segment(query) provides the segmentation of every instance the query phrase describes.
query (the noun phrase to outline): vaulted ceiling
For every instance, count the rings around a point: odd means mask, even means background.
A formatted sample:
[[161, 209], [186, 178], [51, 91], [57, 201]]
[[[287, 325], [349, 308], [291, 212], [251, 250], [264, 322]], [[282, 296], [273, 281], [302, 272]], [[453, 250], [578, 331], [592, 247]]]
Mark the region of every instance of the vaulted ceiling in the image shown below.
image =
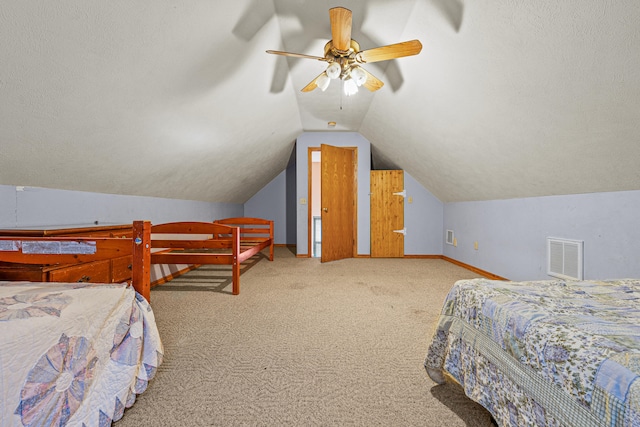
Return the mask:
[[[298, 135], [304, 132], [357, 131], [371, 142], [375, 168], [403, 168], [442, 201], [465, 201], [640, 189], [640, 3], [636, 0], [601, 1], [567, 0], [393, 0], [302, 1], [298, 0], [144, 0], [134, 1], [68, 0], [57, 2], [9, 0], [0, 8], [0, 184], [235, 203], [244, 203], [286, 167]], [[322, 57], [324, 44], [331, 38], [328, 8], [344, 5], [353, 11], [353, 38], [365, 49], [418, 38], [424, 46], [419, 55], [364, 66], [386, 84], [374, 93], [362, 89], [350, 98], [342, 95], [338, 84], [308, 93], [299, 91], [326, 67], [326, 62], [267, 55], [268, 48]]]

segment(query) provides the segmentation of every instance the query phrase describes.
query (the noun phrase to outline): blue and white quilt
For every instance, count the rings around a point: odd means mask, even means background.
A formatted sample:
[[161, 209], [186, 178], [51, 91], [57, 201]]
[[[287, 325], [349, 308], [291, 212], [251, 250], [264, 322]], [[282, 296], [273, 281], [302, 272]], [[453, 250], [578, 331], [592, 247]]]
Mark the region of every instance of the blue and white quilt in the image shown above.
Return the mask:
[[457, 282], [446, 297], [439, 321], [425, 360], [426, 371], [435, 382], [443, 383], [448, 375], [462, 385], [467, 395], [488, 409], [501, 426], [640, 426], [640, 280], [584, 281], [556, 281], [510, 282], [476, 279]]
[[126, 284], [115, 284], [0, 282], [0, 401], [1, 407], [0, 426], [108, 426], [123, 416], [124, 410], [135, 402], [136, 396], [144, 391], [162, 361], [163, 349], [151, 307], [134, 289]]

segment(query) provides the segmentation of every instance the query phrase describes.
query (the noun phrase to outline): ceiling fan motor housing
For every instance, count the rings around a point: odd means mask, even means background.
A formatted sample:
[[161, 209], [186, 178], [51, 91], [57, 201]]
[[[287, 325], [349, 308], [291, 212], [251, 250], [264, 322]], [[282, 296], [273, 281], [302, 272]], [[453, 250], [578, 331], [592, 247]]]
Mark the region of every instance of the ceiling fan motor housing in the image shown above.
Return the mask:
[[357, 53], [360, 51], [360, 47], [359, 43], [352, 39], [351, 40], [349, 49], [345, 51], [338, 50], [334, 45], [332, 40], [326, 43], [324, 48], [325, 54], [325, 58], [330, 56], [335, 57], [348, 57]]
[[356, 55], [360, 50], [360, 46], [358, 42], [352, 39], [351, 38], [349, 50], [344, 51], [338, 50], [334, 45], [332, 40], [326, 43], [324, 50], [324, 56], [331, 62], [335, 62], [339, 64], [341, 68], [340, 78], [348, 76], [353, 65], [356, 61]]

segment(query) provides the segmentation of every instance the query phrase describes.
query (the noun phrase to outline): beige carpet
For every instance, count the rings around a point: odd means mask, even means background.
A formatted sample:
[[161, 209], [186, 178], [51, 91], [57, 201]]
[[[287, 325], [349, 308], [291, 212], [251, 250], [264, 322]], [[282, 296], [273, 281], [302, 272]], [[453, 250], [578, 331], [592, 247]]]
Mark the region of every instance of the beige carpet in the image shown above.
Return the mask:
[[241, 276], [241, 294], [233, 297], [226, 288], [211, 287], [209, 291], [181, 290], [176, 283], [169, 282], [174, 290], [152, 290], [151, 300], [165, 348], [165, 359], [154, 380], [116, 426], [231, 426], [240, 425], [273, 426], [492, 426], [488, 412], [465, 397], [460, 388], [452, 384], [436, 385], [426, 375], [423, 362], [439, 310], [449, 288], [458, 279], [477, 277], [474, 273], [442, 260], [410, 259], [351, 259], [322, 264], [316, 259], [298, 259], [286, 248], [277, 248], [274, 262], [262, 259]]

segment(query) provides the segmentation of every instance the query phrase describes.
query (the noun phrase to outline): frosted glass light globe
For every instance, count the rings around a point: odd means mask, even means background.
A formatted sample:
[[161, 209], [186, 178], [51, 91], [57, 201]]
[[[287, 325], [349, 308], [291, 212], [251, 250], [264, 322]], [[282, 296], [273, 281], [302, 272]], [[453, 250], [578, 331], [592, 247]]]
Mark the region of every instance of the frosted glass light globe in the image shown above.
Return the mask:
[[335, 79], [339, 77], [341, 73], [341, 66], [337, 62], [333, 62], [327, 67], [326, 72], [327, 76], [331, 79]]
[[354, 79], [357, 86], [360, 86], [366, 82], [367, 78], [367, 76], [365, 72], [362, 68], [358, 67], [354, 67], [351, 71], [351, 75], [352, 79]]
[[326, 73], [323, 73], [317, 78], [316, 83], [317, 87], [321, 89], [324, 93], [328, 87], [331, 81], [331, 80]]

